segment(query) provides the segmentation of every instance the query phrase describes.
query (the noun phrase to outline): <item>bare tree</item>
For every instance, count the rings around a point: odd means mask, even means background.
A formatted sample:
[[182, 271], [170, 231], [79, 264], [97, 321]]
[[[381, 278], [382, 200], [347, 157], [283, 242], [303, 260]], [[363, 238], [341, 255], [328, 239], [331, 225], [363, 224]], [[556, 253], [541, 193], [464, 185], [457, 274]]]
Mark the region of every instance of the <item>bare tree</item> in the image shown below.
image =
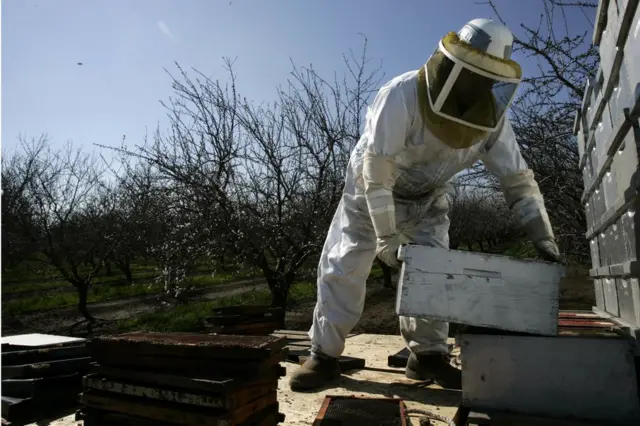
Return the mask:
[[450, 220], [449, 236], [451, 249], [456, 249], [466, 246], [469, 250], [492, 251], [505, 243], [516, 241], [520, 234], [515, 232], [513, 218], [506, 205], [499, 191], [463, 184], [466, 178], [462, 177], [454, 180], [449, 196], [450, 210], [449, 216]]
[[[168, 199], [170, 191], [163, 187], [160, 178], [147, 162], [132, 161], [131, 155], [120, 155], [117, 162], [121, 167], [117, 170], [111, 170], [116, 182], [113, 190], [116, 206], [110, 217], [104, 219], [110, 221], [112, 233], [117, 236], [118, 245], [114, 249], [109, 258], [125, 276], [129, 284], [134, 284], [132, 264], [136, 258], [141, 258], [146, 262], [151, 260], [155, 261], [160, 270], [164, 269], [163, 259], [168, 256], [162, 253], [162, 249], [168, 247], [172, 250], [182, 248], [176, 244], [166, 243], [170, 238], [170, 232], [166, 232], [170, 204]], [[167, 288], [173, 287], [175, 283], [167, 282]]]
[[177, 214], [197, 225], [198, 238], [183, 245], [198, 248], [198, 255], [215, 257], [221, 252], [228, 253], [233, 263], [251, 265], [261, 269], [270, 288], [273, 306], [286, 307], [290, 287], [298, 275], [321, 250], [327, 228], [341, 195], [345, 170], [353, 147], [358, 140], [363, 120], [363, 110], [369, 97], [378, 86], [378, 69], [367, 72], [366, 42], [362, 55], [345, 57], [346, 75], [343, 79], [324, 80], [311, 68], [294, 68], [288, 84], [279, 90], [278, 102], [266, 105], [254, 105], [237, 94], [232, 61], [225, 61], [230, 78], [227, 84], [212, 80], [195, 70], [194, 77], [178, 66], [179, 76], [173, 78], [174, 96], [166, 105], [172, 125], [167, 133], [157, 131], [152, 141], [129, 153], [150, 164], [162, 179], [164, 187], [170, 192]]
[[28, 195], [28, 187], [36, 172], [37, 165], [35, 161], [44, 146], [43, 138], [33, 144], [34, 155], [28, 159], [18, 155], [14, 155], [7, 157], [6, 153], [2, 157], [2, 173], [1, 177], [2, 193], [2, 269], [4, 273], [8, 268], [17, 265], [31, 255], [30, 235], [34, 227], [34, 213]]
[[319, 252], [324, 241], [327, 228], [340, 198], [343, 184], [343, 174], [348, 161], [348, 156], [359, 136], [362, 110], [361, 103], [377, 82], [370, 76], [363, 80], [361, 76], [367, 59], [363, 56], [358, 64], [359, 70], [353, 74], [356, 82], [355, 90], [345, 82], [326, 82], [311, 69], [294, 69], [292, 80], [286, 89], [281, 89], [278, 104], [268, 108], [257, 108], [244, 103], [241, 118], [248, 141], [243, 157], [243, 168], [248, 172], [242, 176], [239, 197], [246, 220], [242, 222], [250, 226], [243, 247], [253, 247], [251, 256], [258, 259], [258, 265], [263, 271], [271, 289], [276, 306], [286, 306], [288, 291], [298, 271], [311, 256]]
[[[70, 144], [58, 151], [52, 150], [46, 136], [30, 142], [22, 141], [22, 152], [11, 159], [13, 182], [21, 182], [22, 199], [29, 204], [30, 218], [29, 226], [23, 229], [23, 234], [29, 245], [30, 260], [41, 262], [51, 265], [69, 282], [76, 288], [79, 296], [78, 310], [90, 324], [96, 321], [88, 311], [87, 304], [89, 286], [113, 247], [109, 230], [100, 218], [112, 210], [114, 205], [102, 180], [98, 159], [75, 149]], [[96, 266], [87, 270], [82, 268], [82, 264], [89, 254], [99, 256]]]

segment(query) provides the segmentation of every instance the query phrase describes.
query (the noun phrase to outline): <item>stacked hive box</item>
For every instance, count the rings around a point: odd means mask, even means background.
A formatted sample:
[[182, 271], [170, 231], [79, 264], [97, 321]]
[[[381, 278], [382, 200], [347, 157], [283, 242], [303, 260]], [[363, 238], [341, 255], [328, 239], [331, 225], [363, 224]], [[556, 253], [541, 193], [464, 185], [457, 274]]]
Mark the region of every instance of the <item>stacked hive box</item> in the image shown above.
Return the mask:
[[594, 79], [588, 82], [581, 109], [577, 112], [574, 129], [577, 139], [585, 190], [582, 199], [585, 207], [587, 222], [587, 237], [590, 247], [597, 308], [605, 315], [610, 315], [635, 334], [640, 326], [640, 269], [638, 261], [638, 214], [638, 184], [640, 133], [637, 127], [638, 120], [640, 87], [640, 16], [638, 9], [638, 0], [600, 0], [598, 10], [593, 42], [600, 49], [600, 66]]
[[205, 327], [209, 332], [218, 334], [253, 335], [267, 335], [273, 333], [278, 327], [280, 323], [279, 319], [284, 315], [282, 308], [274, 308], [267, 305], [242, 305], [238, 306], [231, 306], [217, 309], [213, 311], [213, 316], [209, 317], [205, 320]]
[[286, 357], [285, 339], [268, 336], [224, 336], [175, 333], [132, 333], [119, 336], [98, 338], [89, 344], [97, 362], [94, 373], [83, 378], [84, 391], [79, 397], [84, 406], [78, 416], [87, 425], [177, 425], [226, 426], [272, 426], [284, 420], [278, 412], [277, 393], [278, 379], [286, 373], [279, 363]]
[[81, 389], [81, 377], [89, 371], [91, 359], [84, 339], [37, 334], [3, 337], [2, 348], [2, 414], [3, 424], [21, 425], [43, 420], [75, 409], [77, 405], [77, 395]]

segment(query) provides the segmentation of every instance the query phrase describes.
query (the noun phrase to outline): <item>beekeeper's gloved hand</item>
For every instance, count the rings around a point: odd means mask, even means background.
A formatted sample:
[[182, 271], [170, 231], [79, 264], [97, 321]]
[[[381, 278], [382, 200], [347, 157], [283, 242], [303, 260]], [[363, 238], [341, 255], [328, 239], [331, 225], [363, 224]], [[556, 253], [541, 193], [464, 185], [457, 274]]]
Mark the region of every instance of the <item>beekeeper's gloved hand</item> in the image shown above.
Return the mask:
[[553, 238], [549, 237], [550, 238], [541, 239], [533, 242], [534, 246], [536, 249], [540, 257], [544, 260], [552, 262], [564, 263], [564, 260], [561, 255], [558, 246]]
[[547, 261], [565, 263], [559, 251], [545, 206], [543, 197], [536, 181], [532, 170], [526, 169], [515, 174], [501, 177], [501, 187], [510, 209], [515, 212], [524, 230], [536, 249], [541, 258]]
[[565, 261], [563, 260], [549, 224], [545, 214], [536, 217], [530, 220], [524, 227], [536, 250], [541, 258], [546, 261], [562, 263]]
[[401, 265], [398, 259], [398, 250], [400, 246], [408, 243], [408, 239], [402, 234], [397, 234], [390, 236], [377, 238], [377, 244], [376, 253], [379, 259], [381, 260], [390, 267], [399, 270]]

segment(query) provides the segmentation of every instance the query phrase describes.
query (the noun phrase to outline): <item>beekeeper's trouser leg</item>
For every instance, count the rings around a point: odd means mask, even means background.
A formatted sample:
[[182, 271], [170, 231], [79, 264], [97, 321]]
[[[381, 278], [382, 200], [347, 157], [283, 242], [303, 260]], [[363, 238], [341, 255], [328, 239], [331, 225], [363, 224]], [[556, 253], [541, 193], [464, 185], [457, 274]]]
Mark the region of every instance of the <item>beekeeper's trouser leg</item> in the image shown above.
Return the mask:
[[[344, 351], [346, 337], [360, 319], [364, 306], [367, 280], [375, 257], [376, 239], [363, 193], [356, 188], [352, 172], [349, 168], [342, 198], [329, 229], [318, 268], [317, 288], [317, 302], [314, 312], [313, 325], [309, 333], [312, 343], [312, 352], [318, 352], [333, 358], [339, 358]], [[434, 199], [417, 202], [396, 202], [396, 217], [398, 230], [405, 233], [414, 244], [448, 247], [448, 204], [444, 193]], [[400, 321], [401, 333], [411, 351], [418, 353], [447, 353], [448, 322], [402, 317]]]

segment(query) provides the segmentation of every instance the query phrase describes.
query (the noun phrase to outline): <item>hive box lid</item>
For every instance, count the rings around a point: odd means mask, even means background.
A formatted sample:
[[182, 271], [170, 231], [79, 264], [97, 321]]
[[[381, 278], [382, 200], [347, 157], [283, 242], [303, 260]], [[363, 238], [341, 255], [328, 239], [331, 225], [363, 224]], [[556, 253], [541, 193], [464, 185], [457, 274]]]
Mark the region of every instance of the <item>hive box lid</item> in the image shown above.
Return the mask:
[[45, 334], [33, 333], [31, 334], [26, 334], [1, 337], [0, 343], [3, 345], [26, 347], [40, 347], [56, 345], [60, 345], [74, 343], [82, 343], [86, 341], [86, 339], [73, 337]]

